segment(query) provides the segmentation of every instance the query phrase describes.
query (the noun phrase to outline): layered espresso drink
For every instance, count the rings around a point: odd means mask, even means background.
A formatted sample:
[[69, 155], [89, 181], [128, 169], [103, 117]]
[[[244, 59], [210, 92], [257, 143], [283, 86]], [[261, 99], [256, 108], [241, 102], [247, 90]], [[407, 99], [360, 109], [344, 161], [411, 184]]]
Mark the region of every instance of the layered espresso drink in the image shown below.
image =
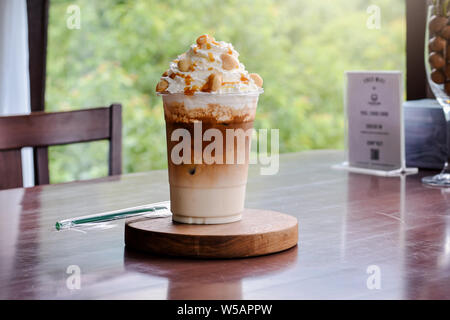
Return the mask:
[[162, 96], [166, 123], [166, 129], [171, 206], [174, 221], [183, 223], [200, 224], [211, 224], [228, 223], [240, 220], [244, 206], [250, 147], [253, 125], [259, 95], [262, 91], [262, 80], [259, 75], [248, 73], [238, 59], [238, 54], [230, 43], [216, 41], [210, 36], [204, 35], [199, 37], [187, 52], [181, 55], [170, 64], [170, 68], [163, 75], [157, 86], [157, 91]]

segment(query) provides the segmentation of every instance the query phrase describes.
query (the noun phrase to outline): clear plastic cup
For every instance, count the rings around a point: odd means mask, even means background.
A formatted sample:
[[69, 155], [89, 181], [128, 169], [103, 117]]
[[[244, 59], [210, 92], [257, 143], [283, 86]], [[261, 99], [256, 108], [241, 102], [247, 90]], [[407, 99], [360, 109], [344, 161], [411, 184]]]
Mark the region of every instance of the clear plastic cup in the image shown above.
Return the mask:
[[171, 208], [174, 221], [182, 223], [195, 224], [218, 224], [234, 222], [240, 220], [244, 207], [251, 139], [258, 98], [261, 92], [230, 94], [198, 93], [193, 95], [175, 94], [162, 94], [165, 114]]

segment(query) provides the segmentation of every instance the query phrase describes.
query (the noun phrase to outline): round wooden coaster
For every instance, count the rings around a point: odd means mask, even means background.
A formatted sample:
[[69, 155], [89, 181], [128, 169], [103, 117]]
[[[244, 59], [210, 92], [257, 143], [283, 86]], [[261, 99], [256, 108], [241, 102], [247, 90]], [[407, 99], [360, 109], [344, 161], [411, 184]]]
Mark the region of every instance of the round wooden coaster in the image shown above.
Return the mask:
[[127, 220], [125, 227], [125, 243], [127, 247], [141, 251], [165, 255], [204, 258], [237, 258], [263, 255], [283, 251], [296, 245], [298, 240], [298, 223], [295, 217], [278, 212], [253, 209], [245, 209], [241, 221], [226, 224], [214, 225], [190, 225], [173, 222], [171, 217], [151, 219], [147, 218], [136, 218]]

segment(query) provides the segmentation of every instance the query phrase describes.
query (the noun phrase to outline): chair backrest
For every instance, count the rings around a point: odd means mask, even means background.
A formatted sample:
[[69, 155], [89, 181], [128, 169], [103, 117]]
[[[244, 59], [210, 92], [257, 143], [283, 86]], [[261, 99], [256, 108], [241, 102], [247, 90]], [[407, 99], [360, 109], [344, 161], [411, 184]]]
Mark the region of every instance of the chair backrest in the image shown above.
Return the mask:
[[0, 189], [23, 187], [22, 179], [21, 148], [26, 147], [34, 147], [35, 185], [49, 184], [49, 177], [47, 147], [57, 145], [104, 140], [109, 140], [109, 175], [121, 174], [122, 159], [121, 161], [122, 108], [120, 104], [113, 104], [109, 107], [105, 107], [65, 112], [36, 112], [26, 115], [0, 117]]

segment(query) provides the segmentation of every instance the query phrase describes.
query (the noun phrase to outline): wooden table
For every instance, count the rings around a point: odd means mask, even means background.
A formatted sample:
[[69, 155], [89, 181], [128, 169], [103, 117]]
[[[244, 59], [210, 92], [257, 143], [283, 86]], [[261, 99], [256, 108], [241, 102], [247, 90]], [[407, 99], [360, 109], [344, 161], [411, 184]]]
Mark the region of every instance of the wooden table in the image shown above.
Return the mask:
[[[450, 299], [450, 191], [426, 188], [420, 184], [420, 177], [430, 172], [404, 178], [382, 178], [348, 173], [331, 169], [331, 165], [342, 160], [342, 153], [335, 151], [315, 151], [280, 156], [280, 172], [275, 176], [261, 176], [256, 165], [250, 169], [246, 207], [271, 209], [295, 215], [299, 220], [299, 246], [281, 253], [257, 258], [233, 260], [191, 260], [151, 256], [129, 251], [123, 246], [124, 223], [120, 221], [85, 230], [55, 231], [54, 224], [59, 219], [149, 203], [168, 199], [167, 171], [133, 174], [82, 182], [0, 191], [0, 299], [215, 299], [368, 299]], [[70, 290], [67, 285], [67, 268], [72, 265], [79, 266], [81, 273], [81, 288]]]

